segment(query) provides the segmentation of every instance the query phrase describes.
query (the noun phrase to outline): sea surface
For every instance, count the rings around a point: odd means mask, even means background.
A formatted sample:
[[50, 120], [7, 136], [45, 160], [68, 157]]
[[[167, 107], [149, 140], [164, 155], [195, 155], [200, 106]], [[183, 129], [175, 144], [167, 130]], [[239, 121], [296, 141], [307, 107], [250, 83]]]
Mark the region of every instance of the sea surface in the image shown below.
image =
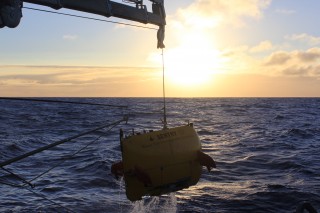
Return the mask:
[[320, 98], [167, 98], [167, 119], [169, 128], [193, 122], [201, 140], [203, 151], [216, 161], [217, 168], [209, 172], [204, 168], [201, 179], [197, 185], [184, 190], [159, 197], [147, 197], [140, 201], [132, 203], [126, 199], [123, 180], [117, 180], [111, 175], [110, 168], [113, 163], [121, 160], [119, 141], [119, 128], [129, 133], [134, 128], [136, 132], [146, 130], [157, 130], [162, 128], [162, 113], [163, 103], [161, 98], [52, 98], [49, 100], [96, 103], [129, 106], [127, 108], [59, 103], [22, 101], [14, 100], [0, 100], [0, 163], [51, 143], [62, 140], [93, 129], [99, 126], [112, 123], [128, 115], [129, 119], [128, 123], [123, 122], [111, 129], [106, 128], [84, 136], [6, 166], [4, 170], [0, 169], [0, 212], [128, 212], [226, 212], [295, 212], [296, 207], [303, 201], [310, 202], [320, 213]]

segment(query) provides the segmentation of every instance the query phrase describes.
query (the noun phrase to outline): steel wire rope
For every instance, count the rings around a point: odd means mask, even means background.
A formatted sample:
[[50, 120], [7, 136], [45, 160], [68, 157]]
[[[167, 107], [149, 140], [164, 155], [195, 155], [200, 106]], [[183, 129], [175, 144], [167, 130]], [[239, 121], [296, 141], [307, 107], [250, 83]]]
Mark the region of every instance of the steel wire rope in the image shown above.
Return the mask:
[[[35, 187], [34, 186], [31, 182], [37, 179], [45, 174], [49, 172], [63, 163], [74, 156], [79, 153], [92, 144], [101, 138], [104, 135], [101, 135], [95, 139], [87, 144], [85, 146], [78, 150], [76, 152], [69, 156], [61, 162], [58, 164], [54, 166], [48, 170], [44, 172], [32, 179], [33, 180], [28, 181], [24, 179], [18, 175], [7, 169], [2, 166], [1, 165], [1, 169], [14, 176], [19, 179], [25, 183], [26, 184], [22, 186], [25, 186], [27, 184], [31, 186], [31, 187]], [[116, 126], [124, 120], [120, 120], [120, 121], [113, 123], [113, 125], [108, 125], [111, 126], [106, 132], [107, 133]]]
[[42, 99], [36, 98], [38, 99], [30, 98], [23, 98], [5, 97], [0, 97], [0, 100], [17, 101], [22, 101], [39, 102], [56, 103], [71, 104], [84, 105], [101, 106], [107, 107], [124, 108], [128, 108], [128, 106], [120, 105], [105, 104], [99, 103], [90, 103], [86, 102], [68, 101], [59, 100], [47, 99]]
[[68, 212], [72, 212], [76, 213], [75, 212], [68, 208], [56, 202], [51, 199], [48, 198], [44, 195], [40, 193], [32, 191], [31, 189], [24, 187], [23, 187], [20, 185], [15, 184], [10, 182], [4, 182], [0, 181], [0, 184], [2, 184], [13, 187], [16, 189], [23, 189], [27, 190], [37, 196], [42, 198], [43, 199], [48, 201], [68, 211]]
[[115, 21], [110, 21], [102, 19], [89, 17], [86, 16], [76, 15], [65, 13], [52, 11], [41, 9], [34, 8], [28, 7], [23, 6], [23, 8], [31, 10], [39, 11], [44, 12], [51, 13], [55, 14], [68, 16], [80, 18], [92, 20], [103, 22], [111, 23], [134, 27], [147, 29], [154, 30], [158, 30], [158, 29], [151, 27], [144, 26], [133, 24], [121, 22]]
[[24, 154], [5, 161], [1, 163], [0, 162], [0, 167], [4, 167], [5, 166], [13, 163], [28, 157], [36, 154], [54, 147], [59, 145], [70, 141], [83, 136], [86, 135], [90, 134], [99, 130], [106, 128], [110, 126], [117, 125], [122, 122], [126, 121], [127, 123], [128, 119], [129, 118], [125, 117], [122, 119], [117, 121], [110, 124], [105, 124], [96, 128], [83, 132], [65, 139], [61, 140], [58, 141], [39, 148], [35, 150], [28, 152]]
[[163, 85], [163, 119], [164, 117], [163, 124], [163, 129], [167, 129], [167, 119], [166, 106], [166, 102], [165, 87], [165, 69], [164, 54], [163, 47], [162, 50], [162, 63]]
[[20, 180], [26, 185], [32, 186], [30, 187], [33, 188], [34, 188], [34, 185], [32, 184], [31, 183], [20, 176], [9, 170], [3, 167], [0, 168], [5, 171], [15, 177]]
[[41, 198], [50, 202], [68, 211], [69, 212], [76, 213], [75, 211], [71, 210], [71, 209], [64, 206], [56, 202], [51, 199], [48, 198], [44, 195], [40, 193], [36, 192], [35, 192], [32, 190], [28, 188], [24, 188], [26, 187], [22, 188], [34, 194], [39, 197], [41, 197]]
[[[7, 172], [21, 180], [24, 184], [25, 185], [19, 185], [9, 182], [4, 182], [0, 180], [0, 184], [2, 184], [7, 185], [12, 187], [21, 188], [25, 189], [34, 194], [54, 204], [71, 212], [75, 212], [68, 208], [61, 205], [51, 199], [50, 199], [43, 195], [33, 191], [32, 190], [25, 187], [26, 185], [30, 185], [33, 189], [34, 187], [34, 186], [31, 182], [43, 176], [48, 173], [55, 168], [61, 165], [66, 161], [70, 159], [74, 156], [82, 151], [92, 144], [100, 139], [104, 135], [100, 135], [100, 136], [91, 141], [68, 157], [61, 162], [52, 167], [34, 178], [29, 181], [27, 181], [21, 177], [17, 175], [9, 170], [2, 167], [0, 168]], [[112, 129], [120, 123], [123, 121], [121, 119], [120, 121], [113, 123], [113, 125], [104, 133], [109, 133]]]
[[0, 184], [1, 184], [13, 187], [20, 188], [21, 188], [21, 185], [16, 184], [9, 182], [5, 182], [2, 180], [0, 180]]
[[[30, 183], [43, 176], [51, 171], [61, 165], [65, 162], [73, 157], [91, 145], [100, 139], [104, 135], [100, 135], [100, 136], [91, 141], [81, 148], [72, 154], [68, 156], [65, 157], [65, 159], [61, 158], [64, 160], [50, 168], [44, 172], [40, 174], [32, 179], [28, 181]], [[118, 125], [119, 124], [116, 124], [112, 126], [107, 130], [106, 130], [105, 134], [110, 132], [114, 127]], [[26, 184], [22, 186], [24, 186], [27, 184], [25, 183]]]

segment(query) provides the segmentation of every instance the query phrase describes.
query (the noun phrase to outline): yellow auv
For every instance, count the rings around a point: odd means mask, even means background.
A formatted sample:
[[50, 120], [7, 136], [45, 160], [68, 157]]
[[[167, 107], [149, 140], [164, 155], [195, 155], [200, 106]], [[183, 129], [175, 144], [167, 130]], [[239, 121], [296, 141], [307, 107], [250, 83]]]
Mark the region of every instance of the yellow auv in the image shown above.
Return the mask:
[[129, 200], [133, 201], [140, 200], [144, 195], [156, 196], [167, 193], [180, 190], [196, 184], [199, 180], [202, 168], [199, 161], [198, 154], [201, 149], [201, 144], [198, 136], [192, 125], [188, 125], [179, 127], [146, 133], [138, 135], [133, 135], [121, 140], [123, 169], [124, 177], [126, 188], [126, 194]]

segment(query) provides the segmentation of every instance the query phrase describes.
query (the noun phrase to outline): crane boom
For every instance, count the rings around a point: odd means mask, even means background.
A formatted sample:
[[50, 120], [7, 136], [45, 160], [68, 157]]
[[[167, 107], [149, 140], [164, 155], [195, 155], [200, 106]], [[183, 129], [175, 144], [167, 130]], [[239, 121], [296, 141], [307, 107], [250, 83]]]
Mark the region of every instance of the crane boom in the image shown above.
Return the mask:
[[158, 48], [165, 48], [163, 43], [166, 21], [166, 16], [164, 6], [164, 0], [148, 0], [152, 2], [152, 12], [147, 11], [147, 6], [143, 5], [143, 0], [126, 0], [135, 4], [135, 7], [128, 5], [108, 0], [0, 0], [0, 28], [5, 27], [14, 28], [18, 26], [22, 17], [23, 2], [50, 7], [57, 10], [63, 8], [99, 15], [107, 17], [115, 17], [142, 23], [147, 24], [151, 24], [159, 26], [158, 35], [157, 33], [158, 43]]

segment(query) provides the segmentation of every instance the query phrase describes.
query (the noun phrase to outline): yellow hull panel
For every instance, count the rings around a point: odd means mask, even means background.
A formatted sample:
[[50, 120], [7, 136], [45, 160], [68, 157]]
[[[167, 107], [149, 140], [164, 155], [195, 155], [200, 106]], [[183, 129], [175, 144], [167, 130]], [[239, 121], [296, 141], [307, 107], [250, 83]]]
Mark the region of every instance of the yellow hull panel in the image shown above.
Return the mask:
[[121, 144], [122, 148], [123, 168], [126, 187], [126, 193], [129, 200], [134, 201], [139, 200], [146, 195], [155, 196], [179, 190], [196, 184], [199, 180], [201, 173], [201, 166], [197, 157], [197, 152], [201, 150], [201, 146], [199, 138], [193, 127], [189, 126], [180, 127], [151, 132], [140, 135], [134, 135], [122, 140]]

